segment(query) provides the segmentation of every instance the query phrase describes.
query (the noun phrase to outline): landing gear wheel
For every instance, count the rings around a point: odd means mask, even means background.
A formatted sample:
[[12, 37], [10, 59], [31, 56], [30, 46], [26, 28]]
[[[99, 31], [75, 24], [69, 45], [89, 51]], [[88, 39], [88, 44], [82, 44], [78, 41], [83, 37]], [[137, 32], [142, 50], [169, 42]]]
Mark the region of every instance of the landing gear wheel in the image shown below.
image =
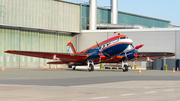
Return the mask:
[[89, 65], [91, 66], [91, 71], [94, 71], [94, 66], [93, 65]]
[[72, 68], [72, 65], [68, 65], [68, 68]]
[[73, 70], [75, 70], [76, 66], [75, 67], [74, 65]]
[[129, 71], [128, 70], [128, 65], [124, 65], [124, 67], [123, 72]]
[[88, 69], [89, 72], [91, 72], [91, 69]]
[[89, 66], [89, 70], [88, 68], [89, 72], [94, 71], [94, 67], [91, 63]]

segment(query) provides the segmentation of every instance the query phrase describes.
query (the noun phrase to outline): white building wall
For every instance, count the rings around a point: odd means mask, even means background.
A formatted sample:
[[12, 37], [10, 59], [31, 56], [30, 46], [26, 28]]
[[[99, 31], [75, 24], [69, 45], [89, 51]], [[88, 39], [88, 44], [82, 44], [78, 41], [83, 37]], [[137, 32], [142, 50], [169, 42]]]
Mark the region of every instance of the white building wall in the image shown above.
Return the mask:
[[175, 46], [176, 53], [176, 55], [177, 53], [176, 58], [179, 58], [180, 60], [180, 31], [175, 31], [175, 35], [176, 41], [175, 42], [176, 48]]

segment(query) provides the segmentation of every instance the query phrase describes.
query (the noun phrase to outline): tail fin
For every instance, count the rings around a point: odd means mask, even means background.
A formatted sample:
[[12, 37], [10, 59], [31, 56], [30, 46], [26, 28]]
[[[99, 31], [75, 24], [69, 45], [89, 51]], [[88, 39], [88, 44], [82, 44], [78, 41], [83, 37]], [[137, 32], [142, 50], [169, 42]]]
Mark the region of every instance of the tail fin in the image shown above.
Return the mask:
[[67, 45], [67, 53], [76, 53], [76, 52], [72, 43], [70, 41]]

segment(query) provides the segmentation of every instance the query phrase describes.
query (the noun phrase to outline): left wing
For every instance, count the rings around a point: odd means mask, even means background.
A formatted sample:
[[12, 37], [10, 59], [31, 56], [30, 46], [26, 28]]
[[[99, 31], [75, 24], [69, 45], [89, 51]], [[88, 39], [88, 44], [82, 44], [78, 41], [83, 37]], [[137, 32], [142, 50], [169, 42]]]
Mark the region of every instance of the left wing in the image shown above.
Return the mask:
[[86, 60], [87, 56], [88, 55], [80, 54], [65, 53], [60, 53], [46, 52], [42, 52], [28, 51], [22, 51], [12, 50], [8, 50], [6, 51], [5, 52], [5, 53], [16, 54], [21, 55], [34, 57], [48, 59], [52, 59], [64, 61], [65, 63], [72, 62], [78, 62]]
[[[138, 52], [137, 55], [138, 53], [137, 60], [145, 60], [149, 57], [151, 59], [155, 59], [167, 57], [171, 57], [177, 55], [175, 53], [167, 52]], [[134, 57], [133, 61], [135, 59]]]

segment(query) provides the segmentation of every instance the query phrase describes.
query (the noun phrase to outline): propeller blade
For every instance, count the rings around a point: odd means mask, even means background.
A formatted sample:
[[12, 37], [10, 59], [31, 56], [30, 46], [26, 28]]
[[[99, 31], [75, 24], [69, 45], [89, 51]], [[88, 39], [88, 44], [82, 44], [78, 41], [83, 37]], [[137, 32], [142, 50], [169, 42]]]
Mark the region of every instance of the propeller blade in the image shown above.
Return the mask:
[[100, 47], [97, 41], [96, 42], [96, 43], [99, 49], [100, 49]]
[[144, 46], [144, 44], [143, 44], [136, 46], [135, 49], [138, 49]]

